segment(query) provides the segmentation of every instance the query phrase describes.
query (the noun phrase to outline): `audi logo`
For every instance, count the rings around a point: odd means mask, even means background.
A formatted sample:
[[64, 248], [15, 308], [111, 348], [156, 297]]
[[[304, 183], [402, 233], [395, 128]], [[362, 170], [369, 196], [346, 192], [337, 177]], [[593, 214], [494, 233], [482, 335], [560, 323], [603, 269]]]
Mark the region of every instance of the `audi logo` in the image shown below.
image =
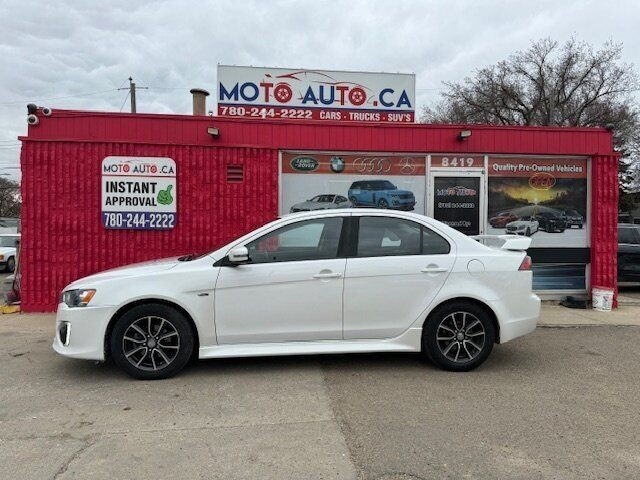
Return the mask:
[[[392, 160], [385, 157], [358, 157], [353, 160], [354, 170], [359, 173], [368, 173], [381, 174], [390, 173], [392, 166]], [[399, 159], [397, 165], [400, 169], [400, 173], [404, 175], [413, 175], [417, 169], [413, 159], [409, 157], [404, 157]]]

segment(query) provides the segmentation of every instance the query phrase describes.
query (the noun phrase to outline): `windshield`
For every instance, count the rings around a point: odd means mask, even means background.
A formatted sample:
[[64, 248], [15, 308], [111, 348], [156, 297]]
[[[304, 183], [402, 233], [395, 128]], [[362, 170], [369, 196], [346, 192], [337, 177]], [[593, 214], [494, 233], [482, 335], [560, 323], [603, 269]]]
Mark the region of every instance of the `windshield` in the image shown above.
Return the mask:
[[3, 236], [5, 237], [0, 237], [0, 247], [16, 247], [20, 237], [16, 236]]
[[320, 203], [329, 203], [333, 202], [334, 196], [335, 195], [318, 195], [310, 200], [310, 201]]

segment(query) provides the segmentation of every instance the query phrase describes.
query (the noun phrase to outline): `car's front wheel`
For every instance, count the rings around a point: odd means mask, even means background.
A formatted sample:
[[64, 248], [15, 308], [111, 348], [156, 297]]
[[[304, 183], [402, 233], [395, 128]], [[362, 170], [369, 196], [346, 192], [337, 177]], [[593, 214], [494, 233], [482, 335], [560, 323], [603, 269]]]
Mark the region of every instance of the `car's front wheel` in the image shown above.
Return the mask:
[[194, 347], [194, 334], [190, 324], [183, 314], [168, 305], [158, 304], [145, 304], [134, 307], [128, 311], [117, 321], [111, 335], [111, 351], [116, 364], [134, 378], [149, 380], [167, 378], [176, 374], [184, 368], [191, 358]]
[[452, 371], [468, 371], [475, 368], [485, 361], [492, 349], [495, 339], [495, 329], [492, 320], [485, 310], [476, 304], [462, 301], [464, 302], [451, 303], [437, 308], [429, 317], [423, 329], [422, 343], [423, 351], [432, 362], [441, 368]]
[[10, 273], [13, 273], [15, 270], [16, 263], [15, 262], [15, 258], [13, 257], [9, 257], [7, 261], [6, 267], [6, 271]]
[[388, 202], [384, 199], [380, 199], [378, 203], [378, 207], [381, 209], [388, 209], [389, 207], [389, 206]]
[[357, 200], [355, 196], [353, 196], [349, 199], [351, 203], [352, 208], [353, 207], [357, 207], [358, 203], [357, 204]]

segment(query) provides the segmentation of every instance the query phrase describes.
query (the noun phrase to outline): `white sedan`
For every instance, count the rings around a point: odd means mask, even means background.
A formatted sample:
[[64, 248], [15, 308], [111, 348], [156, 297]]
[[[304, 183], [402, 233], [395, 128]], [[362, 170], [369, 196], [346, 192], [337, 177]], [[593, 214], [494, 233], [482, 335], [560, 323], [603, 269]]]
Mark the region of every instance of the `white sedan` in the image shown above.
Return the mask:
[[437, 365], [447, 370], [467, 371], [481, 364], [489, 356], [494, 343], [503, 343], [535, 330], [541, 302], [532, 291], [531, 261], [525, 251], [532, 240], [517, 236], [499, 236], [498, 247], [488, 247], [433, 219], [413, 213], [372, 209], [347, 209], [286, 215], [210, 253], [159, 260], [110, 270], [75, 281], [64, 289], [58, 309], [53, 348], [63, 356], [101, 361], [110, 357], [130, 375], [142, 379], [168, 378], [182, 370], [191, 359], [256, 356], [360, 352], [421, 352]]

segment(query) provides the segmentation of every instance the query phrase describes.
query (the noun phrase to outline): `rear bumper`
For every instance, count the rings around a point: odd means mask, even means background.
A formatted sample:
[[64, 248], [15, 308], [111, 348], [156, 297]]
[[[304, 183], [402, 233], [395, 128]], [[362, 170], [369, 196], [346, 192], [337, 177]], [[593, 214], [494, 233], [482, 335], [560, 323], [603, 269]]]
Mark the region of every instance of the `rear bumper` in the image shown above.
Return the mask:
[[[93, 307], [69, 308], [64, 304], [60, 304], [57, 313], [54, 339], [52, 346], [55, 352], [67, 357], [91, 360], [104, 360], [104, 338], [107, 325], [113, 313], [113, 307]], [[68, 344], [64, 344], [60, 337], [60, 331], [64, 322], [67, 331]]]
[[504, 343], [532, 332], [536, 328], [540, 314], [541, 301], [539, 297], [533, 293], [502, 298], [500, 301], [492, 302], [491, 306], [497, 317], [500, 329], [498, 343]]

